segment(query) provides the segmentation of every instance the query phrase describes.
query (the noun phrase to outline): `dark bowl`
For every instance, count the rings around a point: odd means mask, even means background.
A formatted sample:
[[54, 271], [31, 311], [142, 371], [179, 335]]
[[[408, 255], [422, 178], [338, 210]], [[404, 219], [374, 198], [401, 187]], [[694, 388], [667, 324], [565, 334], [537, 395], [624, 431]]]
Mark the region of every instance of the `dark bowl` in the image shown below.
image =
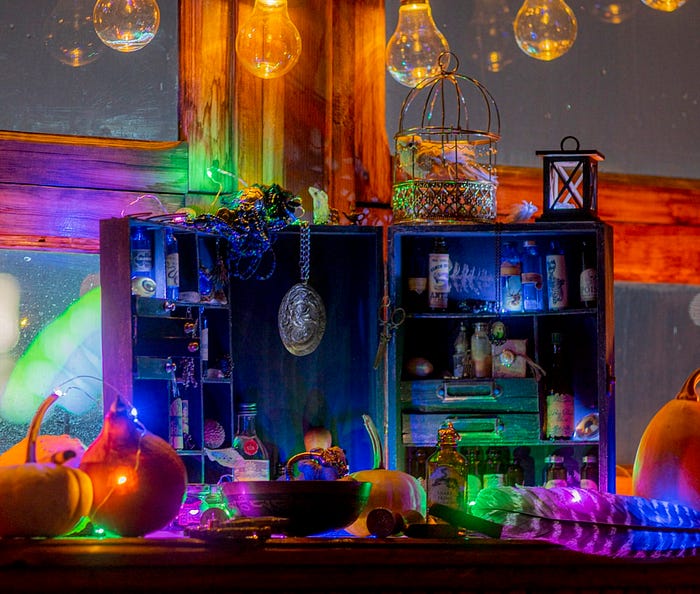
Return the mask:
[[353, 523], [358, 517], [368, 499], [372, 483], [349, 480], [294, 480], [282, 481], [244, 481], [223, 483], [221, 487], [228, 506], [240, 516], [255, 517], [274, 517], [288, 519], [281, 531], [291, 536], [308, 536], [341, 529]]

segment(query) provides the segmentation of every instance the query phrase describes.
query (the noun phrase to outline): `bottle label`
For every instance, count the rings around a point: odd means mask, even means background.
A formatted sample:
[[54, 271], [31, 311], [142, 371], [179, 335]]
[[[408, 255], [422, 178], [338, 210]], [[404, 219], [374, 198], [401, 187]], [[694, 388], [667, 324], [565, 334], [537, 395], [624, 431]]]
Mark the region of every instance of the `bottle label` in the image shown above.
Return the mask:
[[247, 455], [252, 457], [256, 455], [259, 451], [259, 447], [257, 441], [253, 439], [249, 439], [244, 442], [243, 447], [243, 452]]
[[465, 491], [465, 482], [463, 478], [456, 469], [450, 466], [437, 466], [428, 478], [428, 497], [431, 503], [440, 503], [458, 509], [462, 507]]
[[447, 309], [448, 305], [449, 288], [449, 254], [433, 253], [429, 255], [429, 275], [428, 279], [429, 305], [432, 309]]
[[234, 480], [239, 481], [269, 480], [270, 475], [269, 470], [269, 460], [250, 460], [242, 457], [234, 463], [233, 472]]
[[505, 485], [505, 478], [503, 474], [499, 473], [489, 474], [485, 473], [483, 476], [483, 488], [495, 487], [499, 487]]
[[132, 259], [132, 272], [137, 273], [151, 273], [152, 269], [152, 257], [151, 250], [147, 248], [134, 248], [131, 253]]
[[520, 273], [506, 276], [502, 276], [502, 305], [504, 311], [522, 311], [522, 291], [521, 278]]
[[549, 439], [570, 439], [574, 431], [574, 399], [571, 394], [555, 392], [547, 395], [546, 402], [546, 437]]
[[585, 303], [595, 301], [597, 296], [596, 270], [592, 268], [589, 268], [582, 271], [580, 278], [580, 300]]
[[547, 274], [548, 292], [548, 304], [550, 310], [560, 310], [568, 307], [568, 290], [565, 259], [564, 255], [551, 254], [546, 257]]
[[183, 415], [182, 400], [179, 398], [174, 398], [170, 404], [169, 425], [169, 440], [171, 447], [177, 450], [181, 450], [184, 448], [183, 429]]
[[166, 255], [166, 285], [169, 287], [179, 287], [179, 254], [177, 252]]
[[598, 490], [598, 486], [596, 481], [588, 478], [581, 478], [580, 483], [580, 487], [584, 489]]
[[427, 287], [427, 278], [423, 277], [410, 277], [407, 282], [409, 291], [415, 292], [419, 295], [423, 294]]
[[524, 272], [521, 276], [521, 281], [523, 285], [530, 284], [534, 285], [537, 290], [541, 290], [543, 285], [543, 279], [541, 274], [536, 272]]

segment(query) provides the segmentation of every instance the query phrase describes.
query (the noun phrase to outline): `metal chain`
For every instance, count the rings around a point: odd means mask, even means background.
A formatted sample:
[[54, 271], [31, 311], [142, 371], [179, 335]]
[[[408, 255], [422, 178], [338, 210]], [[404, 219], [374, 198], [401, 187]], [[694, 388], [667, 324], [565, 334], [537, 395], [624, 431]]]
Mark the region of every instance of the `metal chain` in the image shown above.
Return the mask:
[[307, 284], [309, 279], [310, 271], [310, 229], [308, 221], [301, 221], [300, 238], [300, 258], [299, 262], [300, 264], [301, 280], [303, 284]]

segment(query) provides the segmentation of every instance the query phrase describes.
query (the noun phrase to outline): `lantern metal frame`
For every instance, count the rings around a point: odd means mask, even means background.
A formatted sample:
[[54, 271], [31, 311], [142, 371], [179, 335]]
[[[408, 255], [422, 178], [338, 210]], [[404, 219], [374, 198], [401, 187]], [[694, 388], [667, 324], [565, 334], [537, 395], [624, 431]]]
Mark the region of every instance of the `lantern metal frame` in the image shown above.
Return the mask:
[[[482, 223], [496, 221], [496, 166], [497, 144], [500, 138], [500, 116], [495, 100], [486, 87], [473, 78], [456, 73], [460, 62], [452, 52], [444, 52], [439, 59], [440, 74], [422, 81], [409, 92], [402, 105], [395, 142], [394, 180], [392, 202], [394, 223]], [[467, 89], [477, 101], [468, 104], [465, 94]], [[480, 119], [481, 126], [473, 126], [476, 114]], [[453, 59], [455, 66], [450, 68]]]
[[[598, 162], [604, 160], [605, 156], [596, 150], [580, 150], [579, 140], [573, 136], [566, 136], [561, 140], [560, 150], [536, 151], [537, 155], [543, 157], [543, 213], [538, 220], [547, 221], [578, 220], [598, 220], [597, 209], [597, 178]], [[575, 141], [575, 149], [566, 149], [565, 144], [571, 140]]]

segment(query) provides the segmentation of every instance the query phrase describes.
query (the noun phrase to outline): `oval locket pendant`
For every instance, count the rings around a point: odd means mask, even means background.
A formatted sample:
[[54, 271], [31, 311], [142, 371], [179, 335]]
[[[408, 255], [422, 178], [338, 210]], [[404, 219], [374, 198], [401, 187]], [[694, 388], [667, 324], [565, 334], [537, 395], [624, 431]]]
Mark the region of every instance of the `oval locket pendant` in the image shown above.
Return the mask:
[[281, 339], [286, 349], [293, 355], [302, 356], [312, 353], [318, 346], [324, 334], [326, 325], [326, 316], [324, 304], [317, 292], [306, 283], [297, 283], [285, 294], [280, 305], [278, 313], [278, 328]]
[[301, 282], [296, 284], [289, 289], [283, 298], [278, 311], [278, 328], [281, 340], [287, 350], [293, 355], [302, 356], [312, 353], [318, 346], [324, 334], [326, 325], [326, 313], [324, 304], [320, 296], [308, 283], [310, 264], [310, 230], [307, 222], [302, 221], [300, 232], [300, 256]]

